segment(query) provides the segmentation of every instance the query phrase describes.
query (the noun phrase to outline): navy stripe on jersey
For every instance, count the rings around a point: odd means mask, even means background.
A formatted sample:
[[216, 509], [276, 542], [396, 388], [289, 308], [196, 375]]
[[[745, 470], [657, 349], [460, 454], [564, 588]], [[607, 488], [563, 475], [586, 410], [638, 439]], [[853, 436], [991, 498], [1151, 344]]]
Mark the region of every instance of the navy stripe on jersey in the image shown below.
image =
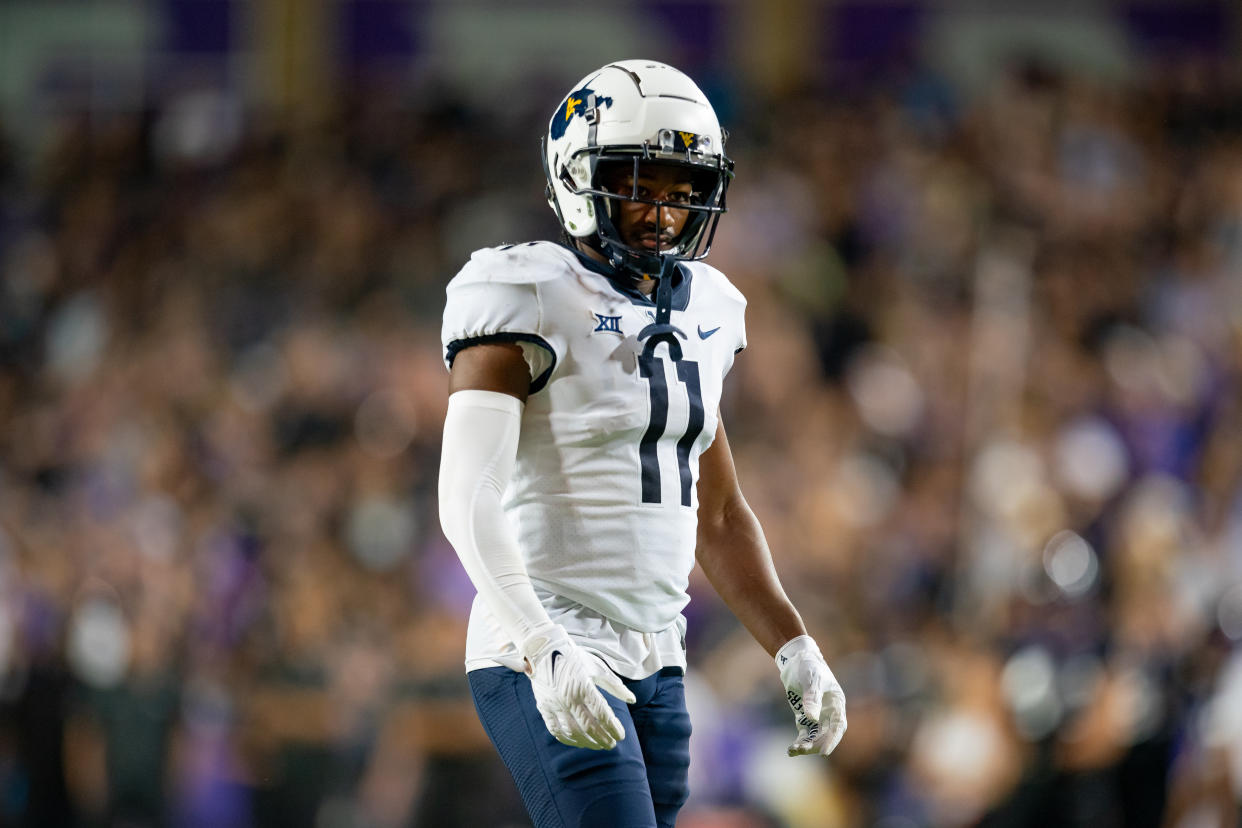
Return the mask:
[[684, 507], [691, 506], [691, 490], [693, 482], [690, 468], [689, 457], [691, 449], [704, 427], [704, 410], [702, 398], [698, 363], [687, 360], [676, 362], [677, 376], [686, 387], [689, 401], [689, 416], [686, 431], [676, 445], [681, 487], [681, 502]]
[[557, 356], [552, 346], [543, 338], [535, 334], [511, 332], [501, 332], [454, 340], [447, 345], [445, 359], [450, 368], [457, 354], [470, 346], [482, 344], [530, 342], [544, 348], [551, 356], [551, 364], [537, 377], [533, 379], [528, 392], [532, 394], [543, 389], [556, 366]]
[[657, 450], [659, 440], [663, 436], [667, 422], [668, 392], [662, 361], [658, 358], [644, 353], [638, 357], [641, 376], [650, 381], [650, 403], [651, 417], [647, 428], [641, 439], [639, 450], [641, 466], [642, 503], [661, 503], [661, 483]]

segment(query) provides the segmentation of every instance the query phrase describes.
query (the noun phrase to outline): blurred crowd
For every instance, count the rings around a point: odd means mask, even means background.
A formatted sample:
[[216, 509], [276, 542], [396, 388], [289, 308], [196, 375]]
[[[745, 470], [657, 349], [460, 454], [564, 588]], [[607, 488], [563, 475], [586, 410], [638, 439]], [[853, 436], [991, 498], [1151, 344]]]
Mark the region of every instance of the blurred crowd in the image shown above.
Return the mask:
[[[785, 757], [794, 730], [773, 665], [695, 573], [688, 610], [693, 796], [679, 824], [691, 828], [998, 826], [1238, 826], [1242, 799], [1242, 92], [1238, 66], [1201, 60], [1160, 67], [1122, 84], [1097, 83], [1032, 61], [1018, 63], [969, 96], [928, 72], [901, 72], [860, 88], [799, 88], [780, 100], [722, 99], [738, 174], [710, 261], [747, 293], [749, 345], [731, 374], [723, 408], [744, 489], [765, 527], [783, 580], [848, 693], [850, 730], [830, 761]], [[475, 719], [463, 673], [464, 619], [474, 592], [438, 528], [435, 486], [447, 382], [438, 335], [444, 286], [474, 247], [555, 235], [537, 158], [538, 135], [563, 83], [514, 106], [490, 109], [438, 93], [356, 95], [323, 121], [291, 127], [210, 91], [184, 95], [148, 112], [66, 120], [36, 152], [20, 151], [0, 123], [0, 824], [26, 826], [304, 826], [366, 828], [528, 825], [515, 792]]]

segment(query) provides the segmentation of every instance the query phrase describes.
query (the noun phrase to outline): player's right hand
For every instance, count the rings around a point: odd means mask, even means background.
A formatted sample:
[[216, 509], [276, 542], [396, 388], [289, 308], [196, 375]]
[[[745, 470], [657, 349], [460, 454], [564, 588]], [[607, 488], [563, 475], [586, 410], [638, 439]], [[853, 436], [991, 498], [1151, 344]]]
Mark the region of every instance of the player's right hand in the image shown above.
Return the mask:
[[522, 647], [537, 706], [550, 733], [565, 745], [595, 749], [611, 749], [626, 736], [623, 726], [600, 691], [605, 690], [626, 703], [635, 703], [635, 696], [599, 657], [577, 646], [559, 624], [530, 636]]

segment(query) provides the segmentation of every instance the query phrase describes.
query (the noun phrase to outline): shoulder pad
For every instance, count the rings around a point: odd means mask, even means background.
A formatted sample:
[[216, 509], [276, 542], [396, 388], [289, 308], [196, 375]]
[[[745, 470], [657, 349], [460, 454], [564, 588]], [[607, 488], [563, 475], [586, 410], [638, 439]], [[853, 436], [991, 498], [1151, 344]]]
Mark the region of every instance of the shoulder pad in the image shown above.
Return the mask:
[[683, 265], [690, 268], [696, 279], [702, 279], [712, 285], [715, 290], [719, 291], [722, 296], [743, 306], [747, 304], [745, 296], [727, 277], [723, 272], [710, 265], [700, 261], [687, 262]]
[[559, 246], [549, 242], [530, 242], [482, 249], [475, 251], [453, 281], [459, 284], [481, 282], [525, 284], [549, 281], [562, 275], [565, 270], [566, 261], [559, 253]]

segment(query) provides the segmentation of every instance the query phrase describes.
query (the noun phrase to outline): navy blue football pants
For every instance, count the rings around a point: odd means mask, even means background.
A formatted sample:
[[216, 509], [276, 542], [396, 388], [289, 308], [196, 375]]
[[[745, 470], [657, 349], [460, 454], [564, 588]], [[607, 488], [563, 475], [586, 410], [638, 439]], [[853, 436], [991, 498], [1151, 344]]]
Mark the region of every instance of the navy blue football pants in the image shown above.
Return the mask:
[[470, 671], [468, 677], [475, 705], [484, 728], [511, 773], [536, 828], [672, 828], [688, 794], [689, 743], [691, 728], [685, 705], [682, 669], [669, 667], [643, 680], [623, 680], [637, 698], [632, 706], [604, 693], [627, 735], [613, 750], [593, 750], [562, 745], [548, 732], [536, 705], [528, 676], [507, 668], [497, 667]]

